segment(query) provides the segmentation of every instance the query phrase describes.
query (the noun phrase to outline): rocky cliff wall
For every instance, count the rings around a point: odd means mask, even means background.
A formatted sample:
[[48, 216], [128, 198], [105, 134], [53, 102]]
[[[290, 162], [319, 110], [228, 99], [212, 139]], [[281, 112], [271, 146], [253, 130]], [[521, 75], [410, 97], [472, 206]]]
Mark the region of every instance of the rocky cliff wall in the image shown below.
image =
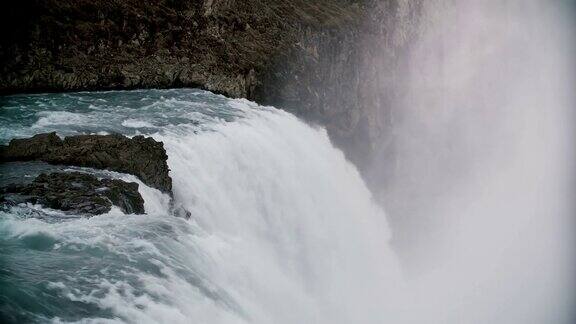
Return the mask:
[[255, 90], [255, 98], [260, 102], [273, 104], [326, 127], [331, 138], [363, 172], [370, 167], [374, 151], [392, 138], [395, 111], [394, 106], [403, 82], [404, 58], [412, 39], [417, 36], [422, 4], [421, 0], [365, 0], [360, 6], [359, 20], [330, 29], [324, 28], [306, 28], [297, 34], [297, 45], [277, 55], [271, 68], [267, 69], [261, 77], [262, 82]]
[[198, 86], [234, 97], [252, 97], [254, 88], [259, 85], [258, 78], [277, 55], [298, 45], [299, 33], [304, 30], [313, 31], [343, 28], [359, 20], [360, 8], [358, 4], [345, 0], [288, 1], [270, 0], [229, 1], [225, 0], [187, 1], [161, 0], [149, 1], [119, 0], [34, 0], [14, 1], [2, 1], [0, 52], [2, 63], [0, 81], [1, 92], [50, 91], [152, 87]]
[[286, 109], [306, 119], [326, 126], [334, 142], [344, 148], [350, 158], [362, 167], [377, 140], [385, 136], [391, 116], [387, 108], [393, 91], [385, 86], [396, 78], [394, 64], [408, 37], [410, 15], [418, 1], [390, 0], [204, 0], [188, 1], [166, 0], [143, 1], [127, 0], [7, 0], [0, 3], [0, 61], [0, 93], [177, 87], [198, 87], [234, 97], [244, 97]]

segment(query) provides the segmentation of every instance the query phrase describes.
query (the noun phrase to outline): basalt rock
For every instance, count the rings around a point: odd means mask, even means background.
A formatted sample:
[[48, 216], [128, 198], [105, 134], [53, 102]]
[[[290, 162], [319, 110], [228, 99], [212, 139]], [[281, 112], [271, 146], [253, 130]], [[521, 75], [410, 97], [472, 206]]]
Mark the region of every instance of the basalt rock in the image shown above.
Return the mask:
[[112, 205], [119, 207], [125, 214], [144, 214], [144, 201], [138, 191], [138, 183], [128, 182], [116, 179], [99, 179], [92, 175], [78, 172], [56, 172], [48, 174], [40, 174], [32, 183], [23, 185], [10, 185], [0, 189], [0, 204], [15, 205], [21, 203], [28, 203], [39, 204], [45, 207], [64, 211], [76, 215], [81, 214], [96, 215], [105, 213], [111, 210]]
[[13, 139], [8, 146], [0, 146], [0, 161], [29, 161], [36, 160], [54, 164], [69, 165], [111, 170], [135, 175], [145, 183], [166, 193], [171, 193], [172, 184], [167, 163], [167, 155], [162, 144], [149, 137], [137, 136], [130, 138], [118, 134], [108, 135], [82, 135], [66, 137], [63, 141], [54, 133], [37, 134], [31, 138], [21, 139]]

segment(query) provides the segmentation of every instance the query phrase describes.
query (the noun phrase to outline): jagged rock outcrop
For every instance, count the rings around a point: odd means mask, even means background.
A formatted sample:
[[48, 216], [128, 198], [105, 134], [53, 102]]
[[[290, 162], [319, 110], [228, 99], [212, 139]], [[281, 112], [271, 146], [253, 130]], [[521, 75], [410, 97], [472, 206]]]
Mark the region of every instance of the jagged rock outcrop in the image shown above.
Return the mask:
[[138, 191], [138, 183], [128, 182], [116, 179], [99, 179], [92, 175], [78, 172], [55, 172], [48, 174], [41, 174], [31, 183], [22, 185], [14, 184], [0, 189], [0, 205], [16, 205], [22, 203], [39, 204], [49, 208], [60, 210], [77, 215], [96, 215], [105, 213], [110, 211], [112, 205], [119, 207], [125, 214], [144, 214], [144, 201]]
[[146, 184], [167, 193], [171, 193], [172, 184], [167, 163], [167, 155], [162, 143], [149, 137], [137, 136], [130, 138], [118, 134], [108, 135], [85, 135], [71, 136], [61, 139], [54, 133], [43, 133], [24, 139], [14, 139], [6, 146], [0, 146], [0, 161], [29, 161], [36, 160], [54, 164], [70, 165], [103, 169], [132, 174], [136, 176]]

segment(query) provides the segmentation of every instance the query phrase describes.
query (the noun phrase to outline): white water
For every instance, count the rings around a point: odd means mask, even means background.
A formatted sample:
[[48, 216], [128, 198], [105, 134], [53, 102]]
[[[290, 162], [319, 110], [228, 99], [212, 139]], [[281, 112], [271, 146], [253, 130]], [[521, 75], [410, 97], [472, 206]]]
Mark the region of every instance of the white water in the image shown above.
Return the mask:
[[[205, 118], [205, 124], [173, 123], [157, 128], [153, 136], [165, 143], [174, 184], [175, 205], [191, 211], [189, 221], [172, 216], [168, 197], [144, 185], [132, 176], [107, 173], [139, 184], [147, 215], [124, 215], [116, 209], [106, 215], [54, 222], [1, 213], [0, 234], [25, 242], [40, 240], [43, 249], [55, 258], [73, 256], [62, 264], [46, 267], [42, 258], [37, 270], [33, 262], [40, 256], [33, 248], [25, 262], [31, 271], [42, 271], [32, 278], [45, 278], [47, 292], [57, 298], [55, 315], [43, 315], [38, 318], [55, 322], [105, 323], [319, 323], [507, 323], [567, 323], [565, 291], [566, 275], [559, 244], [558, 222], [536, 222], [532, 213], [509, 216], [520, 223], [508, 223], [503, 227], [494, 226], [493, 205], [515, 212], [500, 197], [509, 197], [509, 184], [515, 185], [519, 175], [507, 169], [508, 175], [497, 177], [503, 185], [497, 190], [473, 197], [477, 204], [466, 210], [466, 231], [458, 242], [464, 254], [417, 280], [405, 280], [388, 245], [390, 236], [384, 213], [375, 204], [356, 170], [330, 143], [325, 130], [312, 128], [288, 113], [242, 100], [223, 99], [204, 93], [207, 98], [222, 101], [210, 107], [239, 117], [229, 122], [219, 118]], [[112, 123], [108, 120], [101, 121], [112, 129], [119, 125], [142, 132], [153, 124], [137, 125], [127, 112]], [[77, 308], [72, 308], [73, 316], [64, 312], [73, 303], [97, 307], [79, 317]], [[77, 120], [54, 119], [59, 127], [75, 127]], [[524, 235], [546, 240], [527, 242]], [[58, 213], [31, 206], [35, 210], [50, 214]], [[50, 131], [51, 124], [43, 122], [43, 130]], [[519, 191], [515, 197], [521, 200], [525, 191]], [[77, 113], [80, 120], [90, 113]], [[534, 185], [530, 178], [521, 185]], [[11, 214], [20, 215], [22, 210], [11, 210]], [[50, 112], [38, 116], [50, 118]], [[491, 223], [473, 220], [490, 219]]]
[[[115, 209], [107, 215], [53, 222], [21, 216], [26, 208], [19, 207], [4, 215], [0, 230], [16, 242], [41, 241], [43, 251], [64, 258], [59, 273], [46, 268], [39, 258], [38, 276], [48, 275], [47, 294], [56, 295], [61, 303], [53, 313], [57, 316], [41, 315], [57, 322], [78, 321], [77, 316], [66, 316], [65, 310], [73, 302], [95, 306], [106, 315], [93, 310], [81, 317], [80, 322], [172, 323], [381, 323], [393, 310], [403, 281], [395, 257], [388, 246], [390, 235], [383, 211], [376, 205], [355, 167], [346, 161], [342, 152], [332, 146], [324, 129], [314, 129], [288, 113], [269, 107], [262, 107], [245, 100], [231, 100], [206, 93], [192, 92], [186, 100], [161, 99], [172, 114], [180, 104], [179, 116], [201, 117], [202, 123], [169, 121], [178, 119], [158, 119], [154, 124], [139, 120], [155, 120], [165, 109], [161, 103], [150, 113], [152, 118], [135, 120], [130, 112], [111, 103], [110, 108], [91, 106], [89, 110], [72, 113], [39, 111], [35, 127], [49, 132], [54, 126], [65, 134], [89, 119], [92, 133], [105, 129], [129, 131], [154, 131], [151, 135], [163, 142], [168, 154], [176, 206], [190, 211], [191, 218], [186, 220], [172, 216], [168, 197], [144, 185], [134, 177], [107, 172], [99, 172], [139, 183], [147, 215], [128, 216]], [[230, 121], [205, 115], [208, 108], [223, 116], [238, 116]], [[192, 113], [193, 106], [205, 101], [213, 101], [198, 112]], [[26, 207], [48, 215], [57, 215], [36, 205]], [[113, 115], [115, 119], [99, 120], [95, 117], [102, 112]], [[77, 253], [85, 259], [85, 264], [69, 258]], [[165, 95], [180, 95], [181, 90], [167, 91]], [[76, 118], [60, 118], [71, 115]]]
[[[34, 271], [33, 282], [47, 283], [48, 295], [40, 295], [43, 302], [56, 295], [55, 311], [40, 318], [55, 321], [153, 323], [336, 323], [541, 324], [570, 323], [573, 277], [573, 215], [569, 205], [572, 143], [569, 137], [572, 114], [567, 88], [572, 84], [565, 76], [564, 33], [547, 16], [500, 15], [500, 4], [455, 7], [434, 7], [436, 14], [411, 53], [408, 91], [411, 95], [401, 107], [407, 116], [400, 135], [401, 158], [398, 188], [413, 183], [436, 204], [420, 213], [439, 222], [450, 253], [442, 254], [433, 235], [417, 229], [422, 224], [418, 218], [410, 239], [426, 234], [423, 257], [435, 260], [433, 268], [420, 269], [419, 277], [405, 281], [388, 246], [390, 234], [383, 213], [375, 204], [357, 172], [330, 143], [324, 130], [309, 127], [289, 114], [241, 100], [230, 100], [197, 91], [182, 99], [183, 90], [163, 90], [160, 99], [149, 95], [152, 91], [75, 94], [74, 99], [50, 104], [53, 110], [38, 109], [31, 124], [5, 123], [2, 130], [6, 137], [56, 130], [63, 134], [119, 131], [131, 135], [142, 133], [163, 141], [168, 152], [176, 204], [192, 212], [190, 221], [172, 217], [168, 197], [139, 183], [148, 215], [128, 216], [114, 210], [107, 215], [56, 222], [14, 215], [30, 211], [17, 209], [1, 214], [0, 233], [11, 244], [40, 240], [45, 255], [32, 248], [18, 272]], [[123, 106], [111, 98], [133, 96], [146, 103], [136, 111], [134, 100]], [[71, 316], [65, 309], [79, 304], [96, 306], [82, 314], [74, 307]], [[67, 262], [54, 265], [48, 261], [61, 257]], [[35, 206], [21, 207], [53, 214]], [[409, 204], [421, 202], [407, 194]], [[54, 101], [49, 95], [34, 100]]]
[[[370, 194], [353, 166], [345, 160], [341, 152], [333, 148], [324, 130], [313, 129], [287, 113], [269, 109], [262, 111], [248, 101], [235, 101], [234, 105], [241, 109], [253, 109], [248, 117], [229, 124], [218, 124], [213, 131], [191, 136], [168, 134], [161, 137], [167, 148], [174, 181], [175, 200], [192, 212], [193, 220], [202, 230], [202, 235], [191, 237], [196, 248], [202, 251], [203, 260], [191, 260], [206, 279], [224, 291], [238, 313], [221, 309], [182, 307], [186, 319], [203, 319], [209, 323], [227, 322], [234, 319], [257, 323], [380, 323], [385, 313], [387, 295], [401, 281], [395, 259], [388, 246], [389, 234], [382, 211], [372, 202]], [[174, 300], [191, 299], [183, 294]]]

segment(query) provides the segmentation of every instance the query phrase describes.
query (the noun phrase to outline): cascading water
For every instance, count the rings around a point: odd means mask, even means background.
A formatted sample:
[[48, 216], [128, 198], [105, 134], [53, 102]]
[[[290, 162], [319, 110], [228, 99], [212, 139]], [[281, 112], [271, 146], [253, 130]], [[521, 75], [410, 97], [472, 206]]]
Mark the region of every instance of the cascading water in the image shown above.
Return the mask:
[[[470, 1], [436, 0], [423, 2], [419, 33], [399, 68], [400, 82], [394, 109], [393, 136], [395, 160], [379, 157], [392, 176], [384, 176], [391, 191], [384, 201], [394, 211], [396, 241], [418, 242], [426, 246], [415, 254], [398, 244], [398, 255], [434, 260], [418, 268], [414, 277], [403, 278], [388, 244], [390, 235], [383, 212], [376, 206], [354, 167], [330, 143], [324, 130], [311, 127], [285, 112], [196, 90], [148, 90], [12, 96], [0, 98], [0, 141], [52, 131], [64, 136], [81, 133], [147, 135], [164, 142], [174, 184], [174, 200], [142, 183], [133, 176], [90, 169], [59, 167], [139, 182], [147, 215], [124, 215], [119, 209], [91, 218], [76, 217], [31, 204], [0, 210], [0, 323], [56, 322], [109, 323], [261, 323], [510, 324], [574, 324], [573, 146], [573, 77], [565, 72], [574, 66], [570, 24], [564, 13], [569, 1]], [[8, 164], [0, 165], [0, 183], [14, 174], [31, 177], [55, 166], [33, 163], [14, 169]], [[397, 1], [399, 12], [413, 8], [409, 0]], [[190, 211], [191, 219], [175, 217], [174, 209]], [[431, 230], [430, 219], [442, 230]], [[376, 171], [370, 177], [384, 183]]]
[[105, 172], [109, 175], [139, 182], [147, 215], [125, 215], [115, 208], [109, 214], [88, 218], [63, 218], [58, 212], [31, 205], [0, 211], [0, 316], [8, 322], [239, 323], [381, 323], [396, 285], [401, 282], [395, 258], [387, 247], [389, 235], [383, 212], [371, 201], [371, 196], [354, 167], [344, 159], [343, 154], [332, 147], [324, 130], [310, 127], [288, 113], [242, 100], [229, 99], [202, 91], [181, 89], [18, 96], [4, 98], [1, 123], [2, 140], [55, 130], [62, 136], [80, 133], [102, 133], [119, 132], [127, 135], [146, 134], [164, 142], [174, 184], [174, 204], [191, 212], [191, 219], [185, 220], [172, 215], [168, 196], [146, 186], [132, 176]]

